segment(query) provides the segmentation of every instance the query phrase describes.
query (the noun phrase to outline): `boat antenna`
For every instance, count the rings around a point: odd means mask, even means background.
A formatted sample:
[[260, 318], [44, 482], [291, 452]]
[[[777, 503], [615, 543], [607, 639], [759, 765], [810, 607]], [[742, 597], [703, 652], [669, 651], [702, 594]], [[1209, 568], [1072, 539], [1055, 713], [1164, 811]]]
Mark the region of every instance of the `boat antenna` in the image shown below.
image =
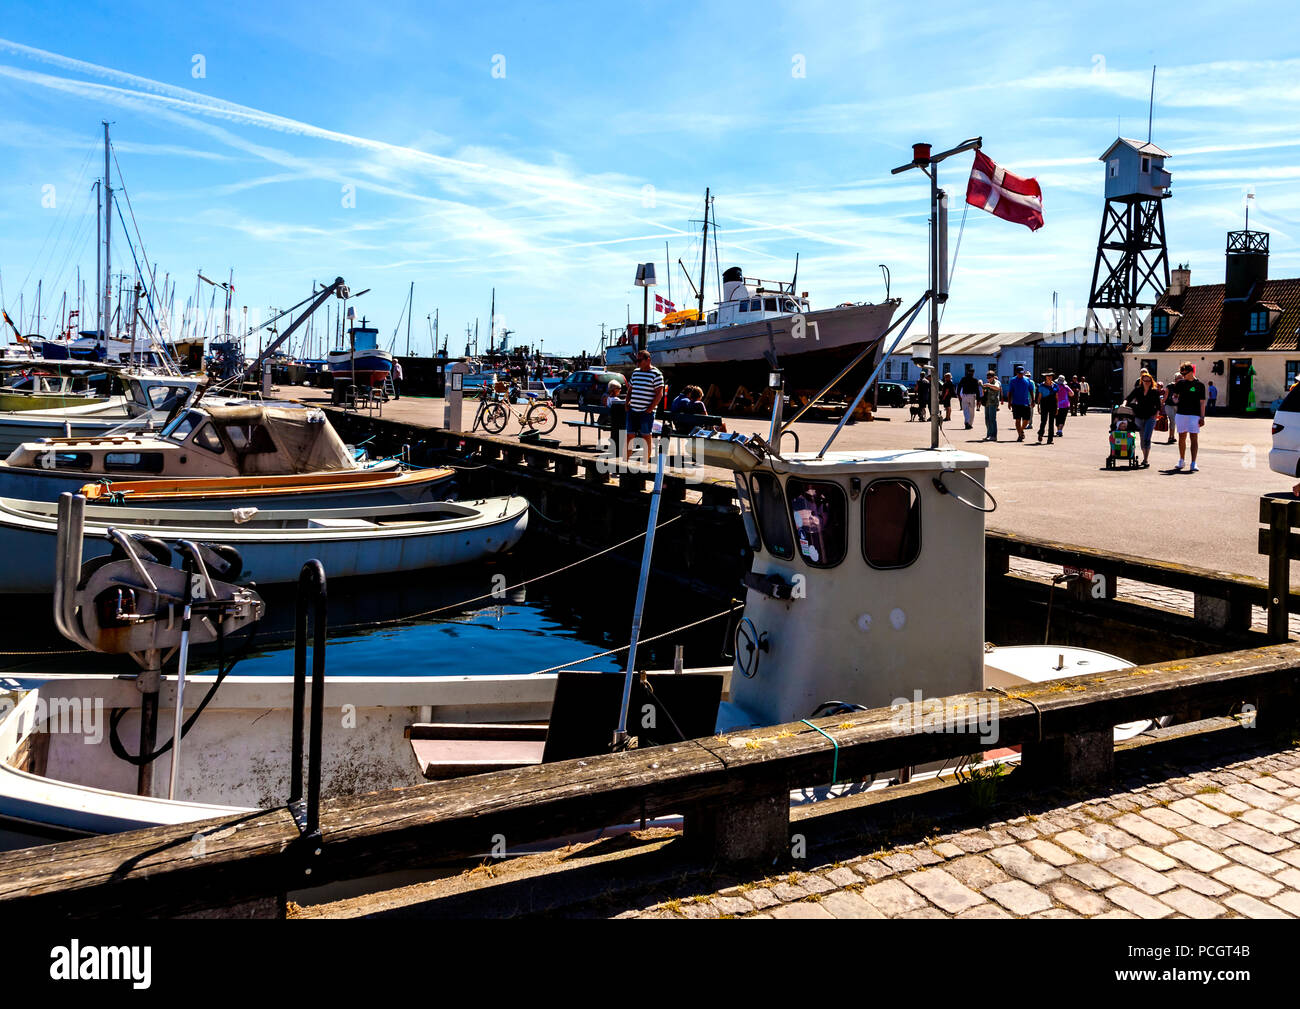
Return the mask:
[[796, 253], [796, 256], [794, 272], [791, 283], [791, 295], [795, 297], [795, 293], [797, 285], [797, 279], [799, 260], [799, 253]]

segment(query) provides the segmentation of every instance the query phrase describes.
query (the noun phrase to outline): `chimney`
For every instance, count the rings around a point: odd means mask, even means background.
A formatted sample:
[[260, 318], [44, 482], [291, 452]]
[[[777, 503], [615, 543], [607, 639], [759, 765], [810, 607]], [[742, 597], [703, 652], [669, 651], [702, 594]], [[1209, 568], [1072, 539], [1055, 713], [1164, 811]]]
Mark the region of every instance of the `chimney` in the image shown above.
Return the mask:
[[1245, 230], [1227, 233], [1224, 301], [1241, 301], [1258, 296], [1260, 287], [1268, 279], [1269, 233]]
[[1181, 264], [1171, 271], [1171, 277], [1167, 292], [1168, 296], [1175, 297], [1184, 294], [1190, 286], [1190, 267], [1186, 264]]

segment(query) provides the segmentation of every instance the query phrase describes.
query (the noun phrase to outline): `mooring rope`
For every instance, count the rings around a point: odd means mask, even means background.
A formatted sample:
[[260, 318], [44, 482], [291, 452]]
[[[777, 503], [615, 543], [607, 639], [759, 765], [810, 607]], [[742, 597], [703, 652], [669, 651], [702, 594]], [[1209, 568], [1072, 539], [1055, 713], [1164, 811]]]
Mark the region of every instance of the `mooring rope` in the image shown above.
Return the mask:
[[[677, 627], [653, 636], [639, 639], [638, 646], [651, 643], [731, 614], [744, 607], [744, 603], [737, 603], [729, 608], [709, 616]], [[579, 659], [535, 671], [529, 675], [540, 675], [561, 670], [572, 666], [625, 652], [631, 648], [631, 643]]]
[[[351, 630], [396, 625], [451, 610], [461, 609], [474, 603], [491, 599], [499, 600], [508, 593], [574, 568], [619, 549], [645, 537], [647, 533], [643, 531], [620, 542], [557, 568], [514, 584], [454, 603], [386, 620], [332, 626], [329, 630]], [[678, 515], [657, 524], [656, 529], [661, 529], [681, 519], [683, 515]]]

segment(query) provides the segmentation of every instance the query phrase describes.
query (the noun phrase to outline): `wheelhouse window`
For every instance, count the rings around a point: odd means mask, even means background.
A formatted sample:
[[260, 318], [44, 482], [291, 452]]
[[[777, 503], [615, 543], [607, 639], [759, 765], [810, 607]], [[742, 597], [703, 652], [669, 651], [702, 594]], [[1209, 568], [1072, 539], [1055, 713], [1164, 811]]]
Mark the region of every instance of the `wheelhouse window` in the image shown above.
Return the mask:
[[792, 298], [783, 298], [781, 301], [781, 311], [791, 313], [796, 313], [800, 310], [798, 305]]
[[763, 307], [765, 311], [775, 312], [778, 311], [778, 302], [776, 298], [765, 298], [763, 301]]
[[846, 531], [847, 501], [843, 489], [834, 482], [817, 482], [791, 478], [787, 482], [787, 491], [799, 551], [804, 560], [812, 567], [833, 567], [842, 561], [846, 551]]
[[707, 314], [707, 324], [711, 325], [717, 322], [717, 311], [712, 311]]
[[863, 552], [865, 561], [873, 568], [900, 568], [910, 566], [920, 554], [920, 502], [916, 487], [911, 481], [899, 479], [881, 479], [870, 483], [863, 494]]
[[754, 312], [758, 312], [762, 310], [762, 299], [755, 298], [750, 301], [750, 311]]
[[220, 454], [224, 452], [224, 446], [214, 427], [211, 423], [204, 423], [193, 437], [193, 444], [215, 454]]
[[738, 311], [744, 313], [748, 313], [749, 303], [746, 299], [745, 301], [740, 301], [738, 307]]
[[188, 411], [180, 415], [164, 428], [161, 433], [163, 437], [176, 442], [183, 442], [204, 418], [202, 414], [192, 411]]
[[756, 473], [752, 478], [753, 505], [763, 545], [768, 552], [781, 559], [791, 559], [794, 555], [794, 547], [786, 510], [779, 483], [771, 473]]
[[746, 534], [751, 550], [757, 551], [762, 546], [755, 517], [753, 504], [745, 478], [741, 473], [735, 473], [734, 477], [737, 494], [737, 500]]

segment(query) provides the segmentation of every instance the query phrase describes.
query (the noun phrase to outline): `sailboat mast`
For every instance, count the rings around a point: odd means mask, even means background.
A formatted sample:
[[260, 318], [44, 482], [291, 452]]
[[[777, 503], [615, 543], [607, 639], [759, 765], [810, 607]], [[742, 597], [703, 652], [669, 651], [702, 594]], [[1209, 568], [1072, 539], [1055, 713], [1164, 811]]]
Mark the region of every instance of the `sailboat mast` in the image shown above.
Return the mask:
[[495, 350], [494, 333], [495, 297], [495, 290], [493, 287], [492, 292], [490, 314], [489, 343], [489, 355]]
[[411, 281], [410, 291], [408, 298], [407, 325], [406, 352], [406, 356], [410, 357], [410, 346], [411, 318], [413, 314], [413, 293], [414, 283]]
[[704, 304], [705, 276], [708, 246], [708, 226], [710, 190], [706, 186], [705, 208], [701, 262], [701, 278], [697, 293], [699, 322], [703, 322], [705, 317], [703, 308]]
[[106, 342], [109, 337], [108, 330], [111, 326], [112, 287], [111, 254], [111, 222], [112, 192], [110, 172], [110, 152], [109, 125], [107, 121], [102, 121], [104, 132], [104, 271], [105, 280], [102, 335]]

